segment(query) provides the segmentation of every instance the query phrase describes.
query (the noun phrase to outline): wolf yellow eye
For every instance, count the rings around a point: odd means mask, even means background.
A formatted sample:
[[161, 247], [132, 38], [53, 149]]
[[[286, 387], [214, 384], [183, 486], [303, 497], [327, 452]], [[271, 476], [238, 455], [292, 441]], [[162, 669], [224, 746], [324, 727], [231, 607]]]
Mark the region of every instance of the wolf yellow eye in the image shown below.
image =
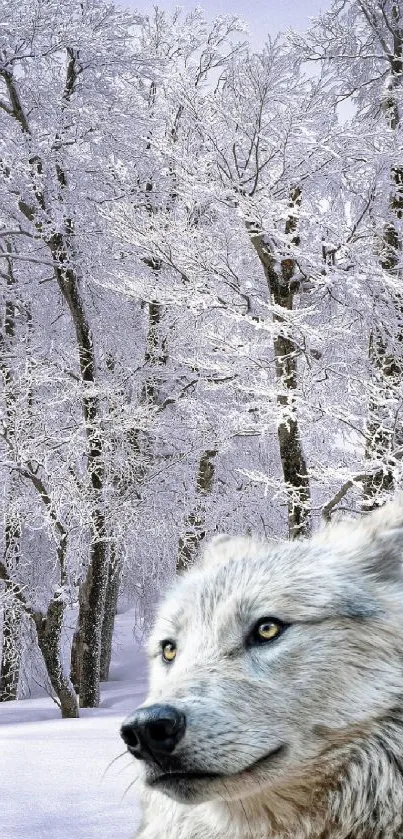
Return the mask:
[[250, 638], [250, 642], [259, 644], [272, 641], [281, 634], [286, 627], [286, 625], [277, 619], [271, 618], [264, 618], [257, 623], [251, 633]]
[[259, 625], [257, 632], [259, 637], [263, 640], [270, 640], [278, 635], [280, 631], [280, 626], [273, 622], [266, 622]]
[[169, 641], [163, 641], [161, 647], [162, 645], [162, 656], [165, 662], [170, 663], [175, 659], [177, 651], [175, 642]]

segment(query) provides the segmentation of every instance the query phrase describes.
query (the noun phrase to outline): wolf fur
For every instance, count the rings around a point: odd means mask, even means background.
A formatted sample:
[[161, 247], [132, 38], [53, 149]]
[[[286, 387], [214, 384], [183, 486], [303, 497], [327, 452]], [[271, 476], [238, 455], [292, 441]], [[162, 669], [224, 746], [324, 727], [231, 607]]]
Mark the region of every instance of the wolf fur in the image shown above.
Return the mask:
[[[396, 839], [403, 836], [403, 584], [400, 566], [403, 552], [403, 502], [401, 498], [361, 520], [335, 524], [305, 542], [268, 543], [246, 538], [217, 537], [209, 544], [199, 564], [180, 578], [162, 605], [149, 643], [150, 667], [150, 691], [145, 704], [168, 703], [186, 715], [186, 733], [174, 753], [175, 761], [167, 782], [154, 783], [156, 767], [142, 761], [134, 765], [142, 771], [143, 823], [137, 839], [338, 839]], [[274, 641], [253, 647], [244, 642], [251, 628], [262, 616], [281, 619], [289, 627]], [[161, 641], [168, 639], [177, 643], [176, 659], [167, 665], [161, 658]], [[192, 777], [193, 772], [211, 772], [210, 778]], [[176, 780], [177, 767], [190, 777]]]

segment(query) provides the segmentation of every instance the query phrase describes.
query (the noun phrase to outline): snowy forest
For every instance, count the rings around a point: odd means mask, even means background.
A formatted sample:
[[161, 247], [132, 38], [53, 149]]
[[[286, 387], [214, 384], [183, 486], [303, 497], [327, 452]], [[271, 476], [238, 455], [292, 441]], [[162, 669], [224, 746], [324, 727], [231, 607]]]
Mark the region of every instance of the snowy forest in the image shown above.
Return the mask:
[[147, 630], [159, 595], [171, 578], [192, 563], [204, 539], [216, 532], [249, 533], [273, 539], [297, 539], [347, 510], [359, 515], [381, 504], [403, 484], [403, 431], [401, 423], [403, 388], [403, 0], [327, 0], [307, 31], [270, 37], [260, 52], [253, 48], [244, 22], [235, 17], [156, 8], [140, 14], [101, 0], [1, 0], [0, 57], [0, 507], [0, 701], [26, 697], [35, 681], [46, 685], [64, 717], [78, 717], [80, 708], [98, 707], [101, 681], [108, 679], [116, 611], [134, 606], [136, 638]]

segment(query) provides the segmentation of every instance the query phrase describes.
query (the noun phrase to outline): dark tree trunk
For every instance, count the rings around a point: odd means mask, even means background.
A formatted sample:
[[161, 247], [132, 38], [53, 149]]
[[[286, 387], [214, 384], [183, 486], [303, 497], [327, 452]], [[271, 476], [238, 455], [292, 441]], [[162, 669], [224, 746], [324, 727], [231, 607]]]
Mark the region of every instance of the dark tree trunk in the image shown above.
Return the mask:
[[70, 660], [70, 679], [77, 694], [79, 693], [80, 681], [80, 654], [81, 656], [80, 647], [81, 647], [80, 640], [80, 636], [79, 621], [77, 621], [77, 626], [73, 636]]
[[[5, 605], [3, 612], [3, 634], [2, 651], [0, 667], [0, 701], [2, 702], [17, 699], [20, 668], [21, 662], [21, 611], [16, 602], [14, 605]], [[8, 597], [12, 597], [12, 585], [5, 583], [5, 590], [6, 604], [7, 604]]]
[[401, 367], [397, 360], [388, 354], [386, 345], [381, 335], [377, 333], [370, 336], [369, 349], [369, 356], [372, 363], [372, 386], [377, 387], [378, 393], [376, 398], [370, 397], [368, 405], [368, 417], [366, 425], [366, 445], [365, 456], [372, 464], [372, 470], [363, 483], [363, 507], [366, 511], [370, 511], [383, 504], [385, 500], [385, 494], [393, 491], [394, 485], [391, 466], [394, 449], [396, 445], [396, 432], [390, 427], [385, 406], [392, 403], [401, 379]]
[[109, 672], [112, 653], [112, 646], [114, 627], [118, 601], [121, 573], [121, 563], [117, 554], [116, 544], [112, 544], [108, 573], [108, 578], [105, 602], [104, 615], [102, 630], [100, 673], [100, 681], [107, 681], [109, 677]]
[[[0, 701], [7, 701], [17, 698], [21, 658], [21, 636], [22, 620], [21, 609], [14, 595], [12, 582], [5, 581], [5, 605], [3, 613], [3, 639], [0, 666]], [[4, 337], [0, 336], [0, 347], [3, 351], [0, 361], [0, 367], [3, 374], [8, 437], [11, 442], [14, 438], [16, 396], [14, 378], [10, 363], [15, 342], [17, 304], [16, 295], [16, 281], [13, 270], [11, 258], [6, 263], [7, 271], [7, 297], [5, 306]], [[21, 528], [19, 517], [6, 509], [5, 526], [4, 564], [11, 574], [17, 569], [20, 561], [20, 550]], [[15, 476], [11, 475], [7, 502], [10, 508], [18, 492]], [[7, 243], [6, 248], [11, 257], [12, 251], [12, 243]]]
[[[373, 470], [364, 483], [364, 510], [369, 511], [383, 504], [386, 496], [394, 489], [392, 465], [395, 449], [401, 449], [403, 434], [390, 425], [389, 406], [397, 399], [400, 403], [400, 395], [403, 376], [403, 357], [401, 352], [396, 353], [396, 344], [391, 355], [383, 328], [383, 322], [375, 325], [369, 341], [369, 356], [373, 371], [373, 385], [377, 392], [375, 398], [370, 397], [368, 407], [368, 418], [366, 430], [366, 459], [372, 462]], [[402, 242], [398, 227], [403, 217], [403, 167], [393, 166], [391, 172], [392, 188], [389, 201], [389, 218], [384, 228], [381, 246], [381, 266], [401, 285], [402, 271], [401, 266]], [[389, 56], [390, 64], [389, 84], [382, 103], [382, 107], [389, 127], [394, 133], [398, 130], [401, 122], [400, 111], [403, 65], [403, 32], [400, 26], [399, 4], [392, 4], [389, 14], [388, 24], [393, 40], [393, 54]], [[397, 346], [403, 349], [403, 295], [394, 291], [394, 302], [401, 326], [397, 338]]]
[[[293, 279], [295, 268], [295, 260], [286, 254], [274, 253], [266, 242], [262, 232], [249, 223], [247, 229], [265, 273], [271, 300], [278, 308], [273, 317], [273, 322], [276, 326], [275, 335], [273, 341], [276, 377], [278, 386], [277, 403], [282, 416], [286, 415], [286, 419], [280, 421], [278, 425], [279, 452], [287, 495], [289, 538], [293, 539], [310, 534], [311, 524], [311, 500], [309, 476], [300, 434], [295, 402], [295, 396], [298, 385], [297, 364], [298, 351], [294, 343], [287, 333], [289, 327], [287, 319], [282, 317], [278, 310], [293, 311], [295, 293], [298, 288]], [[292, 245], [299, 245], [299, 237], [294, 235], [297, 225], [297, 217], [293, 213], [301, 204], [301, 191], [296, 187], [292, 192], [290, 200], [290, 215], [287, 221], [285, 231], [291, 238]]]
[[[149, 318], [145, 352], [145, 360], [149, 373], [142, 390], [141, 400], [143, 404], [157, 405], [159, 402], [160, 383], [159, 378], [162, 374], [158, 371], [166, 365], [168, 358], [168, 354], [166, 340], [160, 336], [163, 313], [163, 307], [157, 301], [151, 301], [148, 305]], [[160, 266], [153, 261], [153, 269], [157, 272]]]
[[[92, 530], [89, 563], [85, 580], [82, 584], [80, 594], [79, 641], [77, 645], [79, 661], [79, 682], [80, 707], [96, 707], [99, 703], [99, 694], [101, 639], [108, 568], [104, 514], [101, 510], [104, 481], [103, 450], [102, 438], [99, 429], [100, 412], [97, 399], [90, 390], [96, 382], [95, 352], [92, 335], [80, 294], [78, 278], [71, 269], [56, 268], [56, 273], [60, 289], [67, 302], [75, 328], [83, 387], [83, 410], [88, 441], [87, 464], [93, 495]], [[68, 258], [64, 240], [57, 236], [52, 239], [51, 248], [55, 257], [62, 265]]]
[[90, 560], [85, 581], [80, 588], [79, 631], [79, 695], [80, 707], [98, 707], [100, 698], [100, 674], [101, 646], [107, 579], [106, 545], [103, 514], [97, 517], [97, 538], [94, 537], [91, 547]]
[[[79, 654], [80, 660], [80, 703], [82, 707], [95, 707], [99, 701], [99, 675], [102, 625], [107, 576], [107, 558], [104, 517], [102, 507], [104, 476], [102, 426], [98, 400], [95, 393], [96, 377], [95, 351], [92, 333], [83, 298], [80, 275], [76, 270], [74, 224], [71, 218], [65, 217], [63, 229], [48, 233], [43, 227], [42, 216], [49, 211], [46, 194], [41, 187], [43, 164], [39, 155], [31, 157], [32, 172], [33, 200], [28, 205], [22, 197], [19, 202], [20, 210], [28, 220], [36, 226], [37, 231], [50, 251], [54, 265], [54, 274], [61, 293], [68, 307], [76, 338], [82, 386], [82, 404], [87, 440], [87, 467], [92, 493], [92, 537], [87, 575], [82, 587], [79, 622], [80, 630]], [[12, 69], [1, 72], [9, 95], [11, 112], [28, 139], [31, 133], [30, 125], [22, 104]], [[62, 98], [66, 104], [74, 94], [81, 69], [78, 52], [71, 48], [67, 48], [67, 70]], [[61, 166], [56, 163], [55, 172], [60, 189], [60, 203], [67, 187], [67, 177]]]
[[179, 541], [176, 568], [177, 572], [181, 573], [193, 563], [197, 554], [198, 549], [206, 534], [205, 512], [203, 508], [203, 497], [210, 495], [213, 487], [215, 469], [214, 460], [218, 453], [217, 449], [205, 450], [199, 462], [196, 484], [196, 493], [201, 498], [195, 509], [188, 516], [185, 523], [185, 532]]
[[38, 645], [41, 651], [53, 690], [60, 703], [62, 718], [77, 718], [79, 714], [77, 699], [73, 686], [69, 678], [64, 672], [61, 656], [61, 635], [64, 611], [64, 602], [56, 593], [48, 608], [46, 615], [35, 615], [35, 622], [37, 631]]
[[[21, 659], [21, 642], [22, 620], [21, 606], [14, 594], [14, 585], [8, 579], [5, 583], [5, 604], [3, 614], [3, 638], [0, 667], [0, 701], [16, 700], [17, 696]], [[5, 541], [4, 564], [11, 575], [19, 565], [20, 557], [20, 540], [21, 532], [19, 520], [7, 518], [5, 528]]]

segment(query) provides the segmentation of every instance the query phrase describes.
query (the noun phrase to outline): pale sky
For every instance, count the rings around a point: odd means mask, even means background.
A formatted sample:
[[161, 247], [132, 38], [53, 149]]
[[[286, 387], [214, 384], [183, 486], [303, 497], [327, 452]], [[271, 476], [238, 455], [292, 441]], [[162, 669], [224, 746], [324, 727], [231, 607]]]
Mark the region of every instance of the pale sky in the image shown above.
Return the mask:
[[309, 18], [315, 15], [322, 9], [330, 8], [330, 0], [184, 0], [177, 2], [173, 0], [120, 0], [120, 4], [143, 12], [150, 10], [156, 5], [162, 8], [170, 9], [180, 6], [188, 10], [200, 5], [210, 17], [221, 14], [235, 13], [249, 24], [252, 42], [258, 47], [263, 43], [268, 33], [273, 34], [290, 27], [299, 30], [306, 28], [309, 24]]

